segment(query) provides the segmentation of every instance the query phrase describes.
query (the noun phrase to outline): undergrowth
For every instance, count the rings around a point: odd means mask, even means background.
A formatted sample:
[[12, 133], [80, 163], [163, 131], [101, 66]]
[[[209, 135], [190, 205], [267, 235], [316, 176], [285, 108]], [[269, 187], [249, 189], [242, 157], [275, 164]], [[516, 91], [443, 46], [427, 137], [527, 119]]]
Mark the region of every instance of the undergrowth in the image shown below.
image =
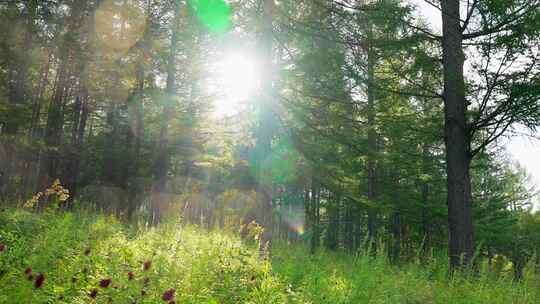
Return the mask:
[[241, 303], [531, 303], [540, 304], [540, 282], [538, 276], [528, 270], [522, 282], [516, 283], [504, 276], [496, 278], [482, 272], [474, 278], [448, 278], [444, 259], [435, 259], [425, 267], [415, 262], [399, 266], [390, 265], [384, 256], [355, 255], [321, 252], [311, 256], [303, 246], [292, 247], [277, 243], [273, 248], [271, 263], [261, 261], [255, 246], [245, 245], [233, 234], [187, 227], [174, 221], [169, 221], [156, 228], [134, 228], [123, 225], [113, 217], [82, 212], [68, 212], [52, 211], [39, 214], [14, 209], [0, 212], [0, 242], [3, 246], [0, 256], [0, 303]]

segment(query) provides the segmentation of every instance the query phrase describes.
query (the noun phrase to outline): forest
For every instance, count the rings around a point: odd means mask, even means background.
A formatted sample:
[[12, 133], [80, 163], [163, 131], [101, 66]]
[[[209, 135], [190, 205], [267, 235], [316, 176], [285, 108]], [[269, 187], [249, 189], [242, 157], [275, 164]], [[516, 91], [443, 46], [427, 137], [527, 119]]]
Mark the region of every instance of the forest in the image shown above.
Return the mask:
[[519, 136], [540, 143], [540, 0], [3, 0], [0, 9], [0, 303], [527, 303], [540, 304], [540, 191], [524, 160], [516, 159], [507, 151], [508, 140]]

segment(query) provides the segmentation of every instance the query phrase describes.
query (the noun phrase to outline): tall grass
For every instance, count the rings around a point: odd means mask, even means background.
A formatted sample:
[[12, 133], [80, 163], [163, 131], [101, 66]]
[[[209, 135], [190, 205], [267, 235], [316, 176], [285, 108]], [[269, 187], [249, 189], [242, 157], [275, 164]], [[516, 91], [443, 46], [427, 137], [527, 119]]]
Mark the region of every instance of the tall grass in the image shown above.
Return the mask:
[[[256, 251], [247, 249], [237, 238], [187, 227], [180, 228], [177, 223], [169, 222], [157, 228], [141, 229], [134, 231], [124, 227], [114, 217], [67, 213], [47, 213], [40, 215], [15, 210], [2, 212], [0, 216], [0, 236], [6, 248], [0, 255], [0, 303], [165, 303], [173, 301], [177, 303], [287, 303], [286, 294], [282, 285], [271, 274], [266, 264], [260, 263]], [[33, 274], [45, 274], [45, 281], [41, 288], [35, 287], [35, 275], [31, 281], [25, 271], [30, 266]], [[174, 298], [168, 301], [163, 300], [165, 292], [174, 289]], [[100, 287], [102, 281], [111, 279], [107, 287]]]
[[419, 258], [415, 261], [397, 266], [390, 263], [384, 251], [374, 256], [360, 252], [356, 256], [340, 252], [321, 251], [311, 256], [308, 248], [297, 245], [293, 251], [284, 244], [275, 245], [272, 266], [274, 273], [278, 273], [283, 280], [289, 282], [303, 296], [303, 300], [310, 303], [464, 303], [499, 303], [503, 304], [514, 303], [540, 303], [540, 278], [531, 265], [526, 269], [523, 281], [513, 282], [512, 272], [495, 275], [487, 270], [486, 265], [481, 265], [481, 270], [473, 275], [455, 273], [450, 278], [446, 254], [442, 253], [435, 255], [425, 263], [421, 263]]
[[[245, 245], [233, 234], [221, 232], [210, 232], [193, 227], [185, 227], [174, 221], [169, 221], [156, 228], [134, 228], [123, 225], [113, 217], [82, 212], [62, 213], [56, 210], [38, 214], [14, 209], [0, 212], [0, 242], [6, 246], [0, 254], [0, 303], [226, 303], [533, 303], [540, 304], [540, 280], [532, 271], [527, 271], [523, 282], [515, 283], [507, 276], [495, 277], [484, 271], [474, 278], [456, 277], [448, 279], [445, 257], [435, 258], [425, 266], [415, 262], [399, 266], [390, 265], [383, 253], [377, 256], [361, 254], [353, 256], [338, 252], [331, 253], [322, 251], [312, 256], [304, 246], [291, 247], [280, 243], [275, 243], [271, 263], [261, 261], [255, 246]], [[37, 278], [42, 273], [44, 277], [43, 285], [37, 286]]]

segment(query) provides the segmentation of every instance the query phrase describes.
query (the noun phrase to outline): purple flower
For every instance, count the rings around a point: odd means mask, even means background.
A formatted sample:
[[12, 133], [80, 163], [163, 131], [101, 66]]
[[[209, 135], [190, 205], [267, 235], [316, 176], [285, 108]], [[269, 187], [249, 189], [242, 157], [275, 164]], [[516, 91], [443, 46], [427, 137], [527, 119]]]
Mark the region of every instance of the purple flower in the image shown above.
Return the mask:
[[148, 285], [150, 281], [150, 278], [146, 277], [143, 279], [143, 284], [146, 285]]
[[102, 288], [107, 288], [110, 284], [113, 281], [109, 278], [105, 279], [100, 280], [99, 285]]
[[97, 298], [96, 297], [98, 293], [98, 291], [95, 287], [94, 290], [93, 288], [89, 294], [89, 297], [93, 298]]
[[6, 245], [2, 243], [0, 243], [0, 252], [2, 252], [6, 249]]
[[143, 270], [145, 271], [150, 269], [152, 264], [152, 262], [148, 260], [149, 261], [145, 261], [143, 264]]
[[176, 290], [173, 288], [171, 288], [163, 293], [162, 298], [165, 301], [169, 301], [173, 299]]
[[36, 276], [34, 285], [36, 289], [41, 289], [44, 283], [45, 277], [43, 273], [40, 273]]

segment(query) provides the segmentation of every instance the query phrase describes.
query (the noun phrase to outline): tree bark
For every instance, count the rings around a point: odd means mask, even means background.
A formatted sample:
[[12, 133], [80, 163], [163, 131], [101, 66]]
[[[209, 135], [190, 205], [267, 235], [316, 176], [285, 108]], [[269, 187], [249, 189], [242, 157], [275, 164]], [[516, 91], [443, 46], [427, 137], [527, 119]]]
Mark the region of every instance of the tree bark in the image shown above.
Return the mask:
[[[373, 204], [376, 198], [376, 161], [377, 139], [377, 135], [375, 129], [375, 77], [374, 73], [376, 60], [373, 46], [370, 44], [367, 51], [368, 57], [368, 73], [367, 94], [368, 102], [367, 106], [368, 134], [367, 177], [368, 188], [367, 199]], [[368, 206], [368, 236], [371, 242], [375, 245], [377, 236], [377, 214], [374, 206]], [[370, 23], [368, 33], [368, 39], [372, 41], [373, 35], [373, 27]]]
[[310, 251], [313, 255], [319, 247], [320, 243], [320, 209], [319, 211], [320, 203], [320, 188], [316, 181], [313, 179], [311, 190], [311, 215], [312, 235], [310, 245]]
[[469, 174], [470, 160], [470, 141], [468, 128], [466, 120], [467, 106], [465, 95], [465, 89], [463, 69], [464, 57], [462, 42], [462, 34], [460, 24], [460, 0], [447, 0], [441, 1], [443, 36], [442, 40], [443, 54], [444, 95], [445, 133], [446, 163], [448, 198], [449, 244], [449, 254], [450, 264], [452, 268], [470, 264], [474, 255], [475, 248], [474, 231], [472, 213], [471, 183]]
[[166, 96], [163, 108], [157, 155], [154, 166], [155, 171], [154, 176], [155, 180], [152, 187], [153, 197], [152, 201], [153, 223], [158, 224], [162, 216], [160, 207], [165, 199], [164, 194], [166, 188], [167, 178], [169, 167], [169, 124], [171, 119], [176, 91], [176, 60], [177, 44], [179, 37], [179, 27], [181, 4], [181, 0], [175, 0], [174, 9], [174, 17], [171, 26], [172, 35], [167, 62]]
[[258, 220], [260, 225], [264, 228], [264, 232], [262, 233], [259, 251], [262, 256], [266, 256], [266, 254], [271, 252], [273, 220], [272, 193], [272, 182], [271, 169], [266, 163], [270, 155], [273, 123], [272, 104], [273, 100], [272, 65], [272, 51], [273, 45], [272, 41], [274, 0], [263, 0], [263, 12], [262, 29], [260, 45], [262, 56], [262, 66], [261, 89], [259, 112], [259, 124], [257, 134], [256, 152], [257, 156], [257, 187], [256, 191], [258, 210]]

